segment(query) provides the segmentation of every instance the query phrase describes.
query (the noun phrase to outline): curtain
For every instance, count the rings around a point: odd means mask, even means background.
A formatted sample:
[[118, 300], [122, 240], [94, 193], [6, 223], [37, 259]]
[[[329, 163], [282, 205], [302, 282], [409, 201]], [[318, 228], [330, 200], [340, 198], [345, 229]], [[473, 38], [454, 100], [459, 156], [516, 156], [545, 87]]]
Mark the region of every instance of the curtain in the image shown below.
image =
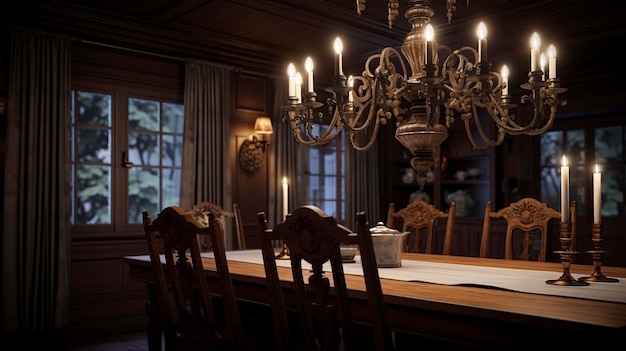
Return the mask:
[[71, 75], [71, 39], [15, 29], [11, 33], [11, 48], [10, 52], [5, 177], [4, 219], [2, 240], [3, 288], [3, 331], [9, 333], [27, 333], [51, 330], [69, 324], [69, 263], [70, 153], [70, 135], [69, 131]]
[[289, 95], [287, 91], [288, 83], [286, 78], [274, 78], [275, 89], [272, 122], [274, 129], [272, 136], [272, 144], [273, 144], [269, 178], [269, 203], [271, 207], [267, 210], [266, 216], [268, 220], [268, 224], [271, 228], [276, 224], [284, 221], [283, 208], [283, 191], [282, 185], [283, 177], [287, 177], [288, 187], [288, 211], [289, 213], [299, 206], [302, 206], [299, 194], [296, 190], [300, 188], [298, 181], [297, 161], [298, 143], [295, 138], [287, 121], [283, 121], [282, 106], [286, 104], [285, 97]]
[[[230, 105], [230, 68], [191, 60], [186, 62], [185, 88], [184, 95], [185, 117], [180, 207], [186, 210], [203, 201], [208, 201], [219, 205], [227, 211], [232, 207], [231, 182], [231, 172], [229, 159]], [[228, 248], [232, 243], [232, 238], [228, 235], [225, 240]], [[227, 232], [232, 228], [228, 227]]]
[[185, 89], [184, 94], [185, 116], [185, 122], [183, 153], [183, 179], [181, 191], [181, 207], [187, 209], [202, 201], [209, 201], [224, 206], [230, 197], [230, 178], [229, 147], [230, 113], [229, 109], [230, 99], [230, 70], [198, 62], [188, 61], [186, 65]]
[[346, 175], [346, 220], [350, 225], [351, 228], [356, 228], [356, 213], [364, 211], [370, 227], [375, 226], [378, 221], [386, 222], [384, 218], [379, 218], [380, 214], [380, 205], [379, 201], [380, 195], [379, 176], [378, 141], [367, 151], [358, 151], [351, 147], [348, 140], [346, 147], [347, 156]]

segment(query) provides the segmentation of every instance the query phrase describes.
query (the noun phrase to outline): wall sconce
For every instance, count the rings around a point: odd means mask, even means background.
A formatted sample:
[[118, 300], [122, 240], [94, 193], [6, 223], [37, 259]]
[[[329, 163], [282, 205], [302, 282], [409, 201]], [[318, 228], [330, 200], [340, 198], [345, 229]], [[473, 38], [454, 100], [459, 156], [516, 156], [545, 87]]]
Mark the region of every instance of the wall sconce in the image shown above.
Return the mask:
[[[257, 117], [254, 127], [254, 133], [247, 139], [243, 142], [239, 150], [239, 162], [243, 169], [251, 173], [254, 173], [260, 169], [264, 163], [266, 147], [269, 143], [269, 140], [265, 140], [265, 135], [271, 135], [273, 131], [271, 119], [268, 117]], [[260, 140], [256, 134], [262, 135]]]

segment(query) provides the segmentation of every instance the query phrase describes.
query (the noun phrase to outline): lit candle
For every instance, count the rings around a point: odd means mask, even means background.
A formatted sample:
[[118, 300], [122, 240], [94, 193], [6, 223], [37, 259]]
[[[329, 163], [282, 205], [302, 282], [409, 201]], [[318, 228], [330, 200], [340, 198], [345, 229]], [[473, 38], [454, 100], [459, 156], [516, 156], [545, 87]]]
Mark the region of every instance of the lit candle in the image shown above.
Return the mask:
[[569, 168], [567, 165], [567, 160], [564, 155], [562, 160], [561, 175], [561, 215], [563, 223], [569, 222]]
[[427, 24], [424, 31], [424, 35], [426, 40], [425, 61], [426, 64], [432, 64], [433, 60], [433, 54], [434, 48], [433, 50], [434, 31], [432, 26], [429, 22], [429, 24]]
[[348, 83], [348, 87], [351, 88], [348, 93], [348, 100], [349, 102], [353, 102], [354, 101], [353, 94], [353, 89], [352, 91], [353, 85], [353, 76], [349, 76], [347, 83]]
[[308, 90], [307, 91], [311, 93], [314, 92], [313, 71], [314, 66], [312, 60], [309, 56], [305, 61], [305, 69], [307, 73], [307, 86]]
[[558, 77], [556, 75], [556, 50], [554, 45], [550, 45], [548, 49], [549, 70], [549, 77], [550, 79]]
[[478, 50], [479, 62], [487, 62], [487, 41], [486, 36], [487, 38], [487, 29], [485, 24], [481, 21], [478, 26], [476, 32], [476, 33], [478, 37]]
[[337, 37], [334, 42], [334, 49], [337, 55], [336, 68], [336, 75], [340, 76], [343, 75], [342, 62], [342, 57], [343, 45], [341, 39]]
[[595, 171], [593, 174], [593, 193], [594, 215], [594, 224], [601, 224], [601, 174], [599, 170], [597, 163], [595, 166]]
[[288, 86], [289, 96], [291, 97], [295, 96], [296, 92], [295, 81], [296, 70], [294, 64], [290, 63], [287, 70], [288, 75], [289, 79], [288, 82]]
[[283, 218], [285, 218], [285, 220], [288, 213], [288, 189], [287, 178], [285, 177], [283, 177], [282, 187], [283, 191]]
[[509, 70], [507, 66], [505, 65], [504, 64], [501, 71], [502, 79], [502, 84], [503, 86], [502, 91], [502, 95], [508, 95], [509, 91], [508, 90], [508, 84]]
[[531, 52], [531, 72], [539, 71], [540, 69], [540, 51], [539, 49], [541, 44], [539, 36], [537, 32], [533, 33], [530, 40]]
[[295, 90], [296, 96], [298, 103], [302, 102], [302, 80], [302, 75], [298, 72], [295, 77]]

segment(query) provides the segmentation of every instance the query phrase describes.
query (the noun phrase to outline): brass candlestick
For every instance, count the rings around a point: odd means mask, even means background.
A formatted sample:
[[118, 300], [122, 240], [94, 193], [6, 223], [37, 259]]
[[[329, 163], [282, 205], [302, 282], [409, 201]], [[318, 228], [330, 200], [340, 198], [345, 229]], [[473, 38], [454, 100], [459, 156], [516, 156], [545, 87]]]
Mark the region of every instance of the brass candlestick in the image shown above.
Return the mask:
[[601, 270], [602, 262], [602, 256], [608, 251], [600, 250], [603, 240], [601, 237], [601, 225], [594, 223], [592, 229], [592, 241], [594, 249], [586, 252], [592, 255], [594, 270], [593, 274], [587, 277], [583, 277], [579, 278], [579, 281], [594, 282], [618, 282], [619, 280], [614, 278], [610, 278], [603, 274]]
[[571, 231], [571, 222], [561, 222], [560, 231], [560, 237], [559, 239], [561, 244], [562, 250], [553, 252], [560, 254], [563, 267], [563, 273], [561, 277], [555, 280], [547, 280], [546, 284], [569, 286], [585, 286], [590, 284], [586, 282], [577, 280], [570, 274], [570, 269], [573, 256], [579, 252], [571, 250], [571, 244], [572, 240]]
[[286, 260], [290, 259], [290, 255], [289, 250], [286, 244], [283, 243], [281, 252], [277, 255], [276, 254], [276, 259]]

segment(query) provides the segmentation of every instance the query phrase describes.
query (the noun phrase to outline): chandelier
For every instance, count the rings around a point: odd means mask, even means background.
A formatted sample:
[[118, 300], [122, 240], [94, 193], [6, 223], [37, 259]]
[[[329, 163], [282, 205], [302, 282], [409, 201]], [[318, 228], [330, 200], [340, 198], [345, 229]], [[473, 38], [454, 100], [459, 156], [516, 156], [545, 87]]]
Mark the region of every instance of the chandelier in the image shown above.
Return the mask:
[[[417, 171], [419, 184], [422, 188], [426, 181], [426, 172], [434, 166], [434, 152], [448, 136], [448, 129], [457, 117], [464, 123], [467, 137], [474, 148], [480, 150], [501, 144], [506, 135], [539, 135], [552, 127], [558, 106], [565, 105], [566, 101], [560, 101], [558, 95], [565, 91], [556, 75], [556, 50], [551, 44], [546, 55], [540, 53], [540, 36], [535, 32], [531, 38], [531, 62], [528, 82], [520, 86], [528, 93], [521, 97], [521, 103], [533, 106], [532, 115], [523, 120], [513, 113], [518, 105], [512, 103], [508, 90], [508, 69], [505, 65], [500, 73], [493, 71], [487, 55], [487, 28], [481, 21], [477, 29], [478, 43], [477, 48], [466, 46], [456, 50], [437, 43], [430, 22], [434, 13], [429, 0], [410, 0], [405, 16], [412, 26], [401, 47], [404, 59], [395, 48], [388, 47], [367, 59], [362, 75], [345, 77], [342, 65], [342, 42], [338, 37], [333, 44], [336, 52], [333, 87], [325, 89], [332, 94], [327, 100], [327, 117], [319, 110], [325, 105], [318, 101], [313, 82], [313, 61], [308, 57], [305, 63], [307, 82], [306, 92], [302, 92], [303, 79], [291, 63], [288, 68], [289, 82], [288, 104], [283, 106], [284, 120], [288, 122], [298, 142], [311, 146], [326, 144], [345, 131], [354, 149], [365, 152], [373, 145], [379, 129], [394, 117], [396, 121], [396, 139], [412, 153], [411, 165]], [[389, 28], [399, 11], [398, 0], [388, 2]], [[456, 8], [456, 0], [446, 0], [449, 23]], [[331, 120], [323, 131], [313, 126], [323, 122], [327, 118]], [[365, 10], [365, 0], [358, 0], [357, 14]], [[490, 124], [497, 133], [490, 133], [484, 124], [486, 115]], [[547, 60], [549, 76], [545, 77], [544, 66]]]

